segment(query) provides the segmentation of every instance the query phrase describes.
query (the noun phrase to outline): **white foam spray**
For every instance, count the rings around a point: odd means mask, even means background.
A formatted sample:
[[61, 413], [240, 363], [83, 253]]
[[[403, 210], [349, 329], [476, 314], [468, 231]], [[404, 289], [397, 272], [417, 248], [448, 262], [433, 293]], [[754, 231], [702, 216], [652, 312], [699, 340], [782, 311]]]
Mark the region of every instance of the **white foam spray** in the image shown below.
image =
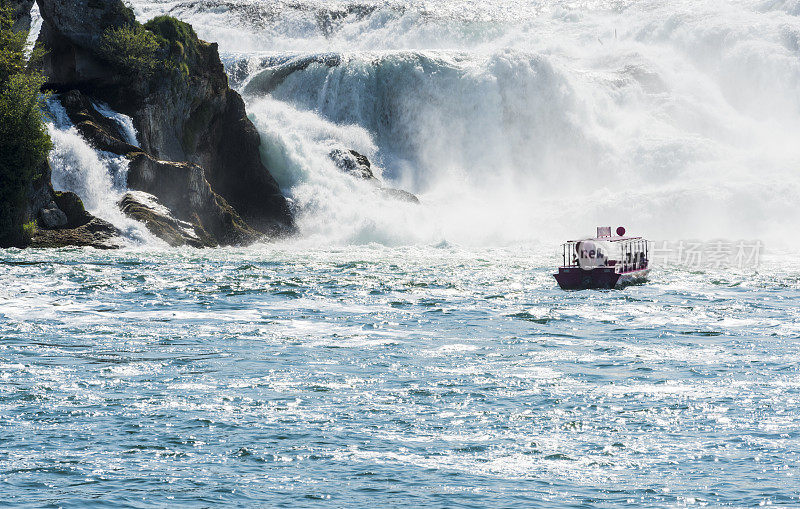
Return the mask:
[[[297, 57], [334, 56], [341, 61], [335, 66], [321, 60], [281, 76], [265, 89], [252, 88], [248, 106], [265, 140], [264, 153], [302, 216], [301, 231], [323, 242], [436, 243], [443, 239], [464, 244], [512, 243], [587, 234], [598, 224], [626, 225], [629, 231], [664, 238], [761, 238], [775, 244], [791, 238], [800, 216], [800, 143], [800, 22], [793, 2], [648, 1], [638, 2], [599, 0], [585, 2], [497, 0], [491, 2], [411, 1], [320, 2], [265, 2], [241, 0], [220, 4], [210, 1], [169, 3], [169, 12], [193, 23], [203, 37], [219, 41], [227, 60], [247, 59], [255, 76], [268, 56], [272, 64]], [[406, 210], [362, 197], [363, 189], [334, 171], [323, 156], [333, 141], [369, 148], [390, 183], [419, 194], [423, 206]], [[164, 11], [165, 4], [136, 0], [137, 11], [146, 18]]]
[[139, 147], [138, 134], [133, 124], [133, 119], [129, 116], [112, 110], [107, 104], [100, 102], [93, 102], [93, 105], [100, 114], [114, 121], [119, 125], [124, 136], [124, 141], [134, 146]]

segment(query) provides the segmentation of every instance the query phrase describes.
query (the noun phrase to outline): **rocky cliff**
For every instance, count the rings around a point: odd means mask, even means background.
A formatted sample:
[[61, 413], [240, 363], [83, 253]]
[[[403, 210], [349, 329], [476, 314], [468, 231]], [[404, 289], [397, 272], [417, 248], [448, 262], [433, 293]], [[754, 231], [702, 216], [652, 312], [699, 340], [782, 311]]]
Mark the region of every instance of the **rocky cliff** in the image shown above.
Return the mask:
[[19, 31], [28, 31], [31, 23], [31, 10], [35, 0], [7, 0], [7, 5], [13, 10], [14, 22], [14, 30]]
[[[39, 42], [50, 49], [43, 66], [51, 88], [60, 92], [76, 89], [89, 98], [106, 102], [114, 109], [132, 117], [140, 137], [141, 151], [147, 155], [146, 160], [191, 164], [216, 196], [224, 200], [234, 223], [244, 225], [243, 229], [271, 236], [293, 232], [293, 222], [287, 202], [274, 179], [260, 159], [260, 137], [248, 118], [241, 96], [230, 88], [215, 44], [200, 41], [190, 26], [170, 18], [157, 18], [143, 26], [136, 22], [131, 11], [119, 0], [99, 2], [95, 0], [37, 0], [44, 20]], [[176, 185], [149, 188], [164, 204], [175, 203]], [[237, 234], [216, 236], [221, 244], [253, 239], [253, 235], [241, 235], [241, 229]], [[156, 173], [178, 175], [165, 169], [173, 166], [145, 165]], [[119, 58], [120, 48], [136, 53], [138, 60]], [[133, 179], [132, 188], [144, 181]], [[85, 125], [84, 130], [92, 130], [96, 126]]]
[[[210, 246], [248, 244], [261, 238], [265, 235], [252, 228], [226, 200], [213, 190], [207, 179], [204, 168], [189, 162], [175, 162], [160, 160], [144, 150], [127, 142], [119, 124], [103, 115], [86, 95], [76, 89], [57, 96], [71, 121], [86, 140], [96, 149], [127, 157], [130, 162], [127, 175], [128, 187], [133, 190], [147, 193], [151, 197], [144, 197], [140, 194], [132, 193], [120, 204], [123, 211], [132, 218], [142, 221], [154, 234], [172, 245]], [[174, 220], [189, 224], [194, 231], [191, 236], [176, 235], [172, 232]], [[157, 211], [161, 208], [166, 208], [165, 214]], [[167, 222], [171, 224], [170, 228], [163, 227]], [[150, 206], [153, 202], [158, 203], [157, 207]]]

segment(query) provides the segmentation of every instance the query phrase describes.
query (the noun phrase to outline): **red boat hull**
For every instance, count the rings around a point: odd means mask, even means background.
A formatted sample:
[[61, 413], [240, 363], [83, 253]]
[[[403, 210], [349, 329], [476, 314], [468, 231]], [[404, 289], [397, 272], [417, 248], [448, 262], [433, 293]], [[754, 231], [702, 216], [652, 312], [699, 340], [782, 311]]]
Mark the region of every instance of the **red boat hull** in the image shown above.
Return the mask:
[[585, 270], [578, 267], [560, 267], [558, 273], [554, 275], [560, 287], [565, 290], [594, 289], [606, 289], [619, 288], [631, 284], [640, 283], [646, 281], [650, 268], [646, 268], [623, 273], [617, 273], [613, 267], [600, 267], [589, 270]]

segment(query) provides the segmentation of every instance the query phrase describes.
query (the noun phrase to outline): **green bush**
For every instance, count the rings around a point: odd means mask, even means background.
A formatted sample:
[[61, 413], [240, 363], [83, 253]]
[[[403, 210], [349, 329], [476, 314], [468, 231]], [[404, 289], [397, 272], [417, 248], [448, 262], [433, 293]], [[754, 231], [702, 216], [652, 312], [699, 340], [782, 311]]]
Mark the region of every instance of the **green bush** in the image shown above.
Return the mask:
[[102, 58], [132, 77], [148, 79], [158, 74], [171, 73], [176, 77], [187, 78], [190, 74], [190, 69], [199, 59], [201, 42], [190, 25], [168, 16], [159, 16], [142, 25], [134, 22], [130, 25], [117, 28], [109, 28], [104, 33], [99, 53]]
[[116, 28], [109, 28], [104, 31], [103, 38], [100, 48], [100, 56], [133, 77], [150, 77], [163, 65], [164, 59], [160, 42], [153, 33], [138, 24]]
[[0, 0], [0, 246], [25, 244], [24, 216], [28, 187], [38, 176], [37, 172], [49, 153], [51, 142], [43, 121], [41, 87], [45, 80], [40, 74], [26, 69], [25, 50], [26, 32], [14, 33], [12, 13], [2, 0]]
[[185, 63], [193, 63], [199, 54], [200, 41], [191, 25], [168, 16], [159, 16], [147, 22], [144, 27], [158, 37], [164, 46], [169, 52], [171, 60], [176, 64]]
[[30, 243], [31, 240], [35, 234], [37, 226], [36, 225], [36, 221], [32, 221], [25, 223], [22, 227], [22, 234], [23, 242], [26, 244]]

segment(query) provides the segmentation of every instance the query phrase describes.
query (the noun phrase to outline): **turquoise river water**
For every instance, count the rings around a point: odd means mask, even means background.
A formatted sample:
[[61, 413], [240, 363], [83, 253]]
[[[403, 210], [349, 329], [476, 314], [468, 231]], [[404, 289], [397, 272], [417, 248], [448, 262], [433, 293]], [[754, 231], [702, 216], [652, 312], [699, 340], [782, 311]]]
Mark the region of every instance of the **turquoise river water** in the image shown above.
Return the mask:
[[554, 250], [531, 247], [492, 249], [441, 247], [391, 248], [375, 245], [349, 248], [301, 249], [277, 245], [234, 250], [0, 251], [0, 504], [37, 507], [259, 506], [264, 507], [429, 507], [743, 506], [800, 504], [800, 309], [800, 268], [767, 256], [758, 268], [717, 272], [670, 266], [657, 268], [650, 283], [617, 291], [561, 292], [553, 282]]

